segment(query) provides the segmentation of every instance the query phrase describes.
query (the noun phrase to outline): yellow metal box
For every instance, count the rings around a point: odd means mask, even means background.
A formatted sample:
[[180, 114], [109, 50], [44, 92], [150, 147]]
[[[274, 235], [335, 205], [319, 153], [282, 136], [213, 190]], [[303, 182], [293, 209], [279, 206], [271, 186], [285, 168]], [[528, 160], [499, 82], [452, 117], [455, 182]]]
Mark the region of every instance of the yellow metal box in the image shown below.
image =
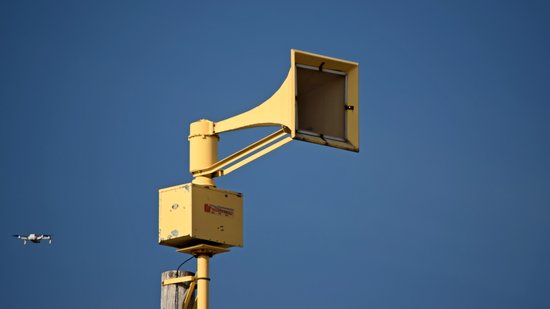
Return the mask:
[[243, 247], [243, 201], [242, 194], [216, 188], [189, 183], [159, 190], [159, 244], [180, 248], [201, 244], [211, 244], [225, 247], [238, 246]]

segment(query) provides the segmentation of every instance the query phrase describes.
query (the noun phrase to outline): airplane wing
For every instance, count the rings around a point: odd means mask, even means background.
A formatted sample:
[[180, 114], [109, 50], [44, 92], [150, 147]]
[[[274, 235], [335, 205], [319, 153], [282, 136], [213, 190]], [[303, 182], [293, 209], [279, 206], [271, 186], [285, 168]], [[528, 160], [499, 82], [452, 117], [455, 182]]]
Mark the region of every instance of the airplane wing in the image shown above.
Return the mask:
[[29, 238], [27, 236], [17, 235], [13, 235], [11, 236], [21, 239], [26, 240]]

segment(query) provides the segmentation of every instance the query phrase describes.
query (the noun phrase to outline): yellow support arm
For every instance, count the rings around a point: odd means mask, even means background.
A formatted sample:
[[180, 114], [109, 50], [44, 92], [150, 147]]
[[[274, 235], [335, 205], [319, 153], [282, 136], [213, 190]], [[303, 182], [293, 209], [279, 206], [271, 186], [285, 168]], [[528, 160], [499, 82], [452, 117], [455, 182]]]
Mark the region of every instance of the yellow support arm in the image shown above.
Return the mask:
[[[205, 176], [216, 177], [226, 175], [268, 153], [284, 145], [292, 140], [292, 138], [287, 136], [288, 132], [287, 128], [282, 128], [274, 133], [240, 150], [217, 162], [203, 169], [192, 171], [192, 175], [195, 177]], [[229, 165], [230, 165], [227, 169], [222, 169]]]
[[[215, 186], [213, 178], [226, 175], [239, 168], [295, 139], [353, 151], [359, 151], [358, 119], [359, 113], [358, 88], [358, 63], [296, 50], [292, 49], [291, 54], [291, 64], [286, 79], [280, 87], [271, 97], [255, 108], [240, 114], [218, 122], [201, 120], [191, 124], [189, 139], [190, 143], [190, 171], [194, 178], [193, 183], [198, 185]], [[217, 160], [218, 135], [225, 132], [247, 128], [280, 125], [282, 129], [219, 161]]]

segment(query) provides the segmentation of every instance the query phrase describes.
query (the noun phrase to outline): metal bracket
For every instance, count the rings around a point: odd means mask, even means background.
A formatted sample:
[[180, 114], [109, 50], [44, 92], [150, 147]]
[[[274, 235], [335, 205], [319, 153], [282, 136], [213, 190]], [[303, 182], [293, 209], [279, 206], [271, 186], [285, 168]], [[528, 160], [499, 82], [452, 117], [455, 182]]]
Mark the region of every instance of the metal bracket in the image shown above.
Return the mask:
[[[210, 175], [213, 177], [217, 177], [226, 175], [268, 153], [284, 145], [292, 140], [292, 137], [284, 136], [290, 133], [287, 128], [284, 127], [279, 130], [242, 149], [206, 168], [201, 170], [193, 171], [192, 174], [195, 177]], [[222, 169], [229, 165], [226, 169]]]
[[167, 279], [162, 281], [162, 285], [164, 286], [168, 285], [181, 283], [188, 282], [192, 282], [196, 280], [195, 276], [182, 276], [184, 277], [179, 277]]
[[205, 255], [210, 257], [216, 254], [225, 253], [231, 251], [228, 249], [223, 247], [204, 244], [200, 244], [200, 245], [193, 246], [176, 250], [178, 252], [189, 254], [196, 256]]
[[[183, 308], [189, 308], [190, 302], [191, 302], [191, 298], [195, 290], [197, 282], [195, 279], [194, 281], [192, 281], [190, 285], [187, 293], [184, 299]], [[193, 309], [197, 307], [197, 302], [195, 298]]]

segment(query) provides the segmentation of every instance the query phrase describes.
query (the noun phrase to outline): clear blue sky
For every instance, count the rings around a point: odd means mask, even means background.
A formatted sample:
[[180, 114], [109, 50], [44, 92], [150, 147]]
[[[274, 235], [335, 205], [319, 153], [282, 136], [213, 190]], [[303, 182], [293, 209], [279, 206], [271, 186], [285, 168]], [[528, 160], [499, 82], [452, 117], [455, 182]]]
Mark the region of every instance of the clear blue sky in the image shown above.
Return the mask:
[[[211, 308], [485, 308], [550, 308], [550, 7], [546, 1], [29, 1], [4, 0], [0, 4], [0, 247], [0, 302], [2, 308], [159, 308], [160, 272], [177, 267], [187, 256], [157, 244], [157, 189], [191, 181], [188, 169], [188, 124], [203, 117], [217, 121], [251, 108], [269, 97], [286, 77], [291, 47], [360, 62], [361, 152], [357, 154], [296, 141], [218, 181], [218, 186], [245, 194], [245, 247], [212, 259]], [[268, 131], [258, 130], [224, 135], [219, 148], [222, 155], [240, 148]], [[11, 233], [54, 233], [53, 245], [22, 245]]]

